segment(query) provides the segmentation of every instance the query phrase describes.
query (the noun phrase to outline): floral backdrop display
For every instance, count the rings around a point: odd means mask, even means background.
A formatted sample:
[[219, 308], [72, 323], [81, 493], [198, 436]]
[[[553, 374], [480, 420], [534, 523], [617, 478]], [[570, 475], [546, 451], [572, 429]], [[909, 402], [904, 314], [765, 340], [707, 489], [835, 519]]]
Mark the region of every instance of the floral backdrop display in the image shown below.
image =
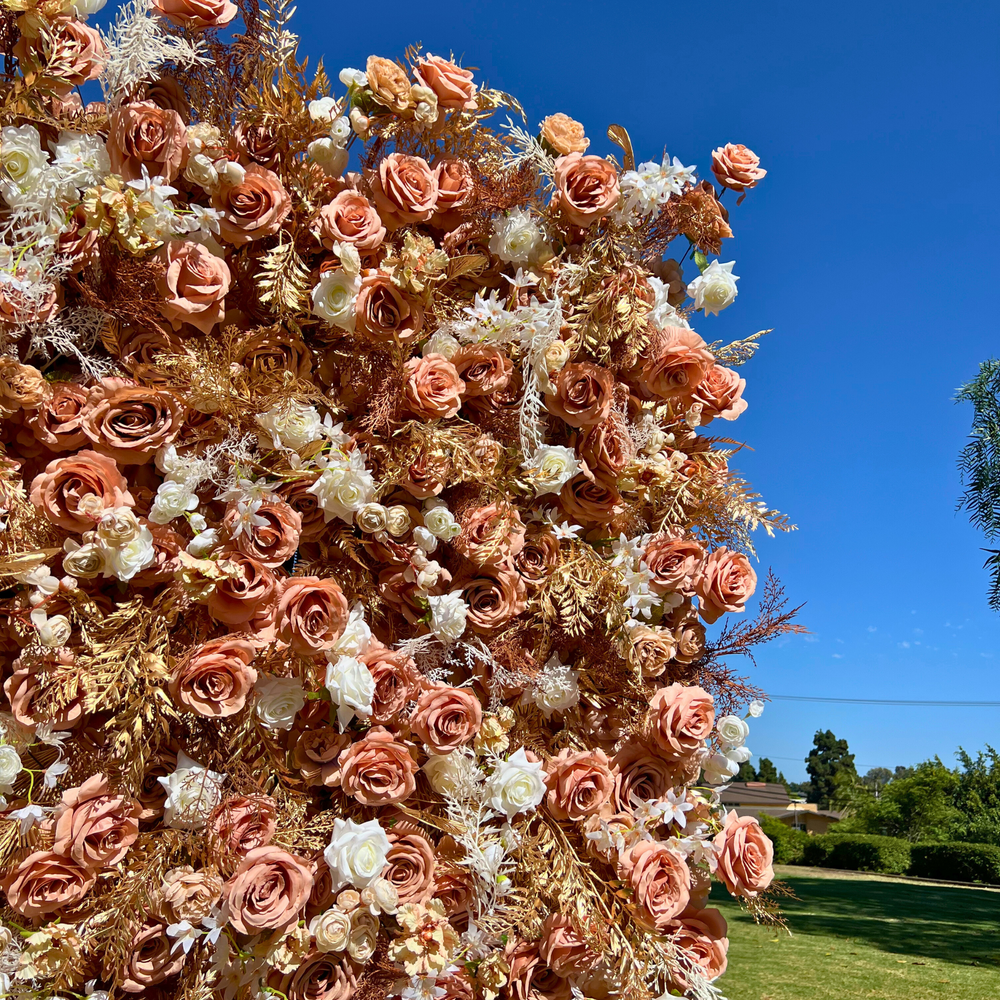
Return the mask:
[[300, 59], [288, 4], [219, 0], [130, 0], [105, 33], [92, 24], [104, 0], [0, 0], [0, 738], [0, 994], [17, 998], [548, 1000], [722, 996], [727, 959], [726, 921], [707, 899], [713, 876], [763, 921], [779, 922], [770, 845], [755, 820], [724, 811], [718, 792], [748, 758], [748, 721], [763, 710], [763, 695], [735, 670], [754, 645], [796, 628], [775, 579], [758, 584], [751, 533], [791, 528], [732, 469], [731, 425], [747, 407], [742, 369], [762, 334], [723, 346], [695, 332], [737, 299], [729, 213], [766, 174], [744, 145], [720, 145], [704, 173], [665, 155], [637, 164], [627, 130], [616, 123], [595, 134], [560, 112], [531, 127], [518, 102], [449, 58], [415, 49], [333, 75]]

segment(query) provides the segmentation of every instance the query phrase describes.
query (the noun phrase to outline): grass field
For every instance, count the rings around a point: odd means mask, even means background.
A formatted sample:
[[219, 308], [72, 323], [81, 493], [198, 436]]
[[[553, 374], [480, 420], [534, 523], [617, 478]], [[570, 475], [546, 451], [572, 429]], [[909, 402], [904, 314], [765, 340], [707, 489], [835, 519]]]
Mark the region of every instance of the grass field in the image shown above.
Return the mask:
[[782, 904], [792, 936], [760, 928], [715, 884], [711, 904], [719, 906], [729, 922], [731, 973], [716, 982], [729, 1000], [1000, 1000], [1000, 891], [897, 881], [861, 874], [842, 875], [809, 868], [778, 867], [777, 875], [796, 895]]

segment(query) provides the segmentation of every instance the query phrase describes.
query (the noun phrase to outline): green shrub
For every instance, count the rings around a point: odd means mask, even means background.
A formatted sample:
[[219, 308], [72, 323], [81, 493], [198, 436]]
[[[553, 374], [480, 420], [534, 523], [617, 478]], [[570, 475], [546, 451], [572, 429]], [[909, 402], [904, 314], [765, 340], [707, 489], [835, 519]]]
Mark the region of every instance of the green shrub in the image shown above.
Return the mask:
[[803, 849], [804, 863], [809, 865], [847, 870], [887, 873], [905, 873], [910, 866], [911, 846], [908, 842], [895, 838], [876, 835], [852, 834], [825, 834], [809, 838]]
[[987, 844], [951, 843], [947, 844], [918, 844], [913, 846], [911, 865], [908, 874], [920, 877], [951, 881], [978, 882], [1000, 886], [1000, 847]]
[[811, 839], [805, 831], [794, 829], [777, 819], [766, 814], [761, 814], [758, 818], [763, 831], [774, 844], [774, 863], [798, 865], [803, 863], [803, 851], [806, 843]]

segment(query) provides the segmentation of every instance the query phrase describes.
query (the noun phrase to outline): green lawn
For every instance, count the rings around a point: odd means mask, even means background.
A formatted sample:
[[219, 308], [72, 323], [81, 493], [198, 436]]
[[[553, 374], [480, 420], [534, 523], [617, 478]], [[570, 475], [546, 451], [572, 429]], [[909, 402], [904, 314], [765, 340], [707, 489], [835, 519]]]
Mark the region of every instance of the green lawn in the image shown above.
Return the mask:
[[792, 936], [757, 926], [717, 883], [713, 888], [711, 905], [718, 905], [729, 922], [731, 972], [717, 982], [728, 1000], [1000, 1000], [1000, 891], [910, 883], [860, 874], [842, 875], [809, 868], [779, 867], [776, 876], [790, 887], [797, 898], [784, 900], [783, 907]]

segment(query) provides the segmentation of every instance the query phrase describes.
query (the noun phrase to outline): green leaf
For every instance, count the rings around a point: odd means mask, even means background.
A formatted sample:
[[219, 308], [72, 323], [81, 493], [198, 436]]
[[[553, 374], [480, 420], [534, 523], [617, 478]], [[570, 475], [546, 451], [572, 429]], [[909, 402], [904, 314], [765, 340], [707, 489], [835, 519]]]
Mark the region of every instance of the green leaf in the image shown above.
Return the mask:
[[700, 251], [695, 251], [693, 259], [702, 274], [708, 266], [708, 260], [706, 255]]

